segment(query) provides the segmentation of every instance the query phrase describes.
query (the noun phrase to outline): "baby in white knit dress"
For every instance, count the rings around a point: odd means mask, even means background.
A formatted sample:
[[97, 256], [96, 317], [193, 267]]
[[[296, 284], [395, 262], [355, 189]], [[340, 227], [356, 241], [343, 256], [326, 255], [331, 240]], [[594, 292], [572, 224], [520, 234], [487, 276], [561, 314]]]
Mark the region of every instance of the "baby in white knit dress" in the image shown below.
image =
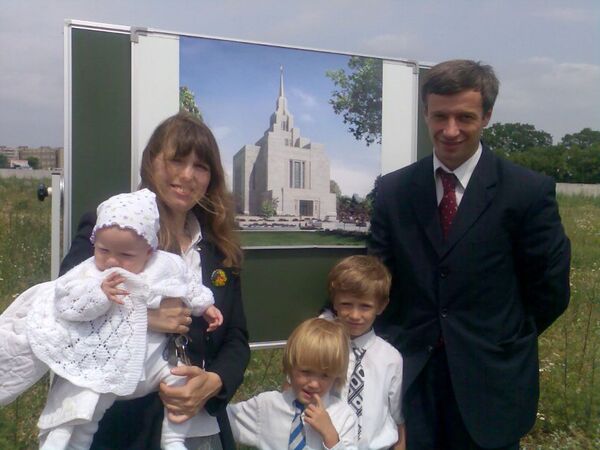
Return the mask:
[[[33, 354], [56, 374], [38, 425], [40, 429], [40, 449], [88, 449], [104, 412], [119, 398], [136, 398], [157, 390], [161, 380], [171, 385], [185, 382], [185, 378], [170, 374], [171, 367], [164, 357], [167, 340], [166, 335], [147, 330], [147, 308], [158, 308], [163, 297], [180, 297], [191, 309], [194, 316], [202, 315], [209, 324], [208, 332], [216, 328], [224, 321], [220, 312], [215, 306], [212, 292], [202, 284], [201, 273], [190, 271], [180, 256], [158, 250], [159, 217], [154, 193], [144, 190], [112, 197], [98, 206], [98, 218], [91, 239], [94, 244], [94, 255], [53, 282], [38, 285], [21, 295], [34, 298], [21, 303], [31, 305], [27, 318], [26, 335]], [[166, 412], [162, 430], [161, 446], [167, 450], [185, 449], [184, 443], [188, 425], [169, 422]]]

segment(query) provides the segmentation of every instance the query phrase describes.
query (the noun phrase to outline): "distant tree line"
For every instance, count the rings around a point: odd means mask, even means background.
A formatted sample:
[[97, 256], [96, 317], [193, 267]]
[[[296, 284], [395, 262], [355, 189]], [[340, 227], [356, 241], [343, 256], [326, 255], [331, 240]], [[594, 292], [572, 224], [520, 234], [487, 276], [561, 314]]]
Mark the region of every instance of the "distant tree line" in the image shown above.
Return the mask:
[[565, 135], [558, 144], [553, 145], [551, 135], [541, 130], [536, 130], [533, 125], [517, 123], [497, 123], [483, 130], [483, 140], [498, 154], [518, 164], [553, 177], [557, 182], [574, 183], [588, 183], [595, 184], [600, 183], [600, 131], [585, 128], [577, 133]]

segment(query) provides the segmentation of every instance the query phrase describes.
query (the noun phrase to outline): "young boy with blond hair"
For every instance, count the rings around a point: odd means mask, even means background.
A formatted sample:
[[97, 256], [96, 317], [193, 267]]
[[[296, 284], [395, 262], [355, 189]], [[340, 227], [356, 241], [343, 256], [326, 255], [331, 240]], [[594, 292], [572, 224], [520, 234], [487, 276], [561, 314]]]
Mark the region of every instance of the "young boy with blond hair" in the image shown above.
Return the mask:
[[288, 340], [283, 354], [283, 370], [287, 377], [287, 386], [283, 392], [276, 391], [264, 392], [246, 401], [228, 405], [227, 410], [234, 437], [237, 442], [264, 450], [280, 450], [284, 449], [305, 450], [317, 449], [356, 450], [356, 416], [347, 403], [331, 393], [332, 390], [341, 389], [345, 381], [349, 357], [348, 335], [343, 325], [336, 321], [314, 318], [303, 322], [293, 331]]
[[403, 362], [400, 354], [393, 346], [374, 334], [373, 324], [377, 316], [382, 313], [388, 304], [391, 276], [386, 267], [376, 257], [363, 255], [354, 255], [341, 260], [331, 270], [328, 277], [328, 290], [333, 310], [339, 321], [345, 325], [351, 337], [347, 381], [341, 396], [352, 408], [357, 418], [357, 437], [359, 449], [384, 449], [405, 450], [404, 420], [401, 411], [401, 387]]

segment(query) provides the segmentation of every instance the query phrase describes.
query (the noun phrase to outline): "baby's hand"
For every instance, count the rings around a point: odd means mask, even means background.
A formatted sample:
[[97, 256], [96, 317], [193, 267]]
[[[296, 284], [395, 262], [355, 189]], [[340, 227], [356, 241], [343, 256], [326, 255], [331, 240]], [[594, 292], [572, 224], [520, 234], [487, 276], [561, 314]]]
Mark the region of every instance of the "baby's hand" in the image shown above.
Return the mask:
[[207, 331], [210, 332], [214, 331], [217, 328], [223, 323], [223, 318], [222, 314], [219, 309], [212, 305], [204, 312], [203, 316], [209, 325]]
[[130, 294], [126, 291], [117, 287], [117, 286], [125, 281], [125, 278], [121, 275], [115, 272], [106, 277], [102, 283], [101, 286], [102, 291], [104, 292], [109, 301], [113, 302], [117, 304], [124, 304], [123, 300], [118, 297], [123, 297]]
[[315, 429], [321, 436], [323, 440], [323, 444], [328, 448], [334, 447], [339, 441], [339, 436], [318, 394], [314, 394], [313, 399], [310, 404], [306, 407], [304, 415], [304, 421]]

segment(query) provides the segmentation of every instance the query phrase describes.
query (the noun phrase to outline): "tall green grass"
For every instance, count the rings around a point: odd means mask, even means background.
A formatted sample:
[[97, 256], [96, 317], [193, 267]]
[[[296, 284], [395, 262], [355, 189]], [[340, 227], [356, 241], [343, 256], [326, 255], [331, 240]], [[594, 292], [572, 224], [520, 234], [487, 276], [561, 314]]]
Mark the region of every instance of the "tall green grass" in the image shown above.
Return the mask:
[[[600, 448], [600, 313], [598, 308], [600, 301], [600, 200], [582, 197], [558, 197], [564, 225], [571, 240], [573, 256], [571, 281], [572, 293], [570, 306], [563, 316], [540, 337], [540, 362], [541, 396], [538, 417], [535, 427], [523, 441], [522, 446], [527, 449], [556, 449], [567, 450]], [[0, 179], [0, 311], [4, 310], [17, 295], [32, 285], [49, 279], [50, 259], [49, 241], [50, 202], [38, 202], [34, 195], [38, 180]], [[37, 447], [36, 421], [45, 399], [47, 381], [43, 380], [12, 404], [0, 409], [0, 449], [28, 449]], [[281, 350], [262, 350], [253, 352], [243, 385], [236, 396], [236, 400], [242, 400], [263, 391], [280, 388], [283, 381], [281, 373]]]
[[[49, 184], [50, 180], [42, 180], [7, 178], [0, 178], [0, 311], [4, 310], [18, 294], [35, 284], [46, 281], [50, 278], [50, 201], [39, 202], [36, 197], [36, 189], [39, 183]], [[48, 384], [46, 377], [10, 405], [0, 409], [0, 449], [11, 449], [20, 450], [37, 448], [37, 434], [36, 423], [44, 403]]]
[[567, 450], [600, 448], [600, 232], [600, 198], [572, 197], [559, 196], [560, 213], [572, 246], [571, 285], [571, 300], [567, 311], [539, 338], [541, 395], [536, 425], [524, 442], [526, 449], [556, 449]]

